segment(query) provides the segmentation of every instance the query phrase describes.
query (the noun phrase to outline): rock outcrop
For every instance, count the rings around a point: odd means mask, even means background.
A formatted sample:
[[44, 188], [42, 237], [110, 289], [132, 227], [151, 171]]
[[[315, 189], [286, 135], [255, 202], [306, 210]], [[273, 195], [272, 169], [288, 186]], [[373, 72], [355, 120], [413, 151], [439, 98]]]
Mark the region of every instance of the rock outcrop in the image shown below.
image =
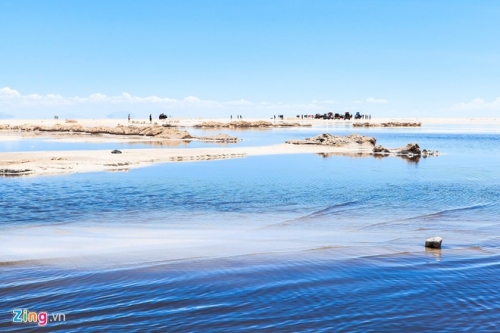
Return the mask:
[[410, 143], [405, 146], [406, 147], [396, 149], [395, 152], [396, 154], [403, 155], [421, 155], [421, 150], [418, 144], [416, 143]]
[[[303, 140], [290, 140], [286, 141], [287, 144], [302, 145], [316, 145], [336, 147], [347, 147], [357, 149], [357, 152], [366, 155], [371, 155], [377, 158], [382, 158], [390, 156], [397, 156], [411, 162], [417, 163], [421, 157], [434, 156], [440, 155], [438, 151], [434, 151], [423, 149], [422, 151], [417, 143], [408, 143], [405, 147], [392, 149], [387, 148], [380, 145], [376, 146], [376, 138], [354, 134], [346, 136], [336, 136], [326, 133], [314, 137]], [[349, 156], [353, 156], [351, 152]]]
[[353, 123], [353, 127], [421, 127], [421, 123], [419, 122], [397, 122], [377, 123], [366, 122], [362, 123], [355, 123], [357, 122]]
[[433, 151], [425, 149], [421, 150], [419, 145], [416, 143], [408, 143], [405, 147], [392, 149], [389, 149], [379, 145], [373, 148], [373, 154], [391, 155], [390, 154], [401, 156], [399, 155], [409, 156], [407, 157], [420, 156], [426, 157], [429, 156], [435, 156], [439, 155], [439, 151]]
[[[28, 124], [12, 126], [8, 125], [0, 125], [0, 130], [15, 130], [31, 132], [65, 132], [69, 133], [102, 134], [129, 136], [142, 136], [153, 137], [161, 139], [190, 140], [197, 140], [205, 142], [211, 142], [234, 143], [241, 140], [236, 137], [232, 137], [226, 134], [220, 134], [212, 136], [195, 137], [186, 131], [182, 131], [178, 127], [166, 125], [168, 126], [150, 125], [151, 126], [122, 125], [118, 125], [114, 127], [99, 126], [93, 127], [86, 127], [79, 124], [58, 124], [51, 126], [32, 125]], [[253, 123], [253, 126], [259, 126], [266, 122]], [[240, 122], [234, 122], [239, 124], [248, 122], [238, 121]]]
[[31, 132], [60, 132], [77, 133], [100, 134], [123, 135], [132, 135], [156, 137], [166, 139], [190, 139], [195, 138], [188, 133], [189, 132], [179, 130], [175, 127], [151, 126], [138, 126], [130, 125], [126, 126], [122, 125], [118, 125], [114, 127], [99, 126], [93, 127], [86, 127], [79, 124], [56, 124], [52, 126], [44, 126], [25, 124], [15, 126], [3, 125], [0, 129], [17, 130]]
[[373, 147], [376, 143], [376, 139], [372, 137], [369, 137], [356, 134], [352, 134], [347, 136], [334, 136], [328, 133], [324, 133], [312, 138], [307, 138], [304, 140], [290, 140], [286, 141], [287, 144], [304, 145], [322, 145], [329, 146], [342, 147], [355, 144], [365, 146]]
[[380, 145], [379, 146], [375, 146], [373, 149], [373, 152], [376, 153], [386, 154], [390, 154], [390, 150]]
[[[41, 131], [60, 132], [67, 132], [84, 133], [88, 132], [88, 128], [78, 124], [74, 125], [68, 125], [56, 124], [51, 127], [46, 126], [42, 126], [34, 127], [31, 131]], [[30, 131], [29, 128], [25, 129], [21, 128], [21, 130], [23, 130]]]
[[192, 126], [195, 128], [261, 128], [284, 127], [291, 127], [308, 126], [312, 126], [309, 124], [290, 123], [280, 122], [274, 123], [266, 121], [256, 121], [252, 122], [240, 120], [236, 121], [232, 121], [227, 123], [211, 121], [205, 122], [198, 124]]

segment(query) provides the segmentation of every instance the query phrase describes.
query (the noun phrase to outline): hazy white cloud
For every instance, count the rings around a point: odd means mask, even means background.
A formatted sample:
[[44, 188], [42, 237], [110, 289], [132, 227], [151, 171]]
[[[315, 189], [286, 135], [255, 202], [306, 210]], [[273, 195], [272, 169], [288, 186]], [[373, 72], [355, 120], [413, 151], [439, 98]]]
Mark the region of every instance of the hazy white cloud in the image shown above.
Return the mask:
[[[87, 98], [91, 101], [109, 101], [108, 95], [107, 97], [106, 95], [99, 93], [94, 93], [96, 94], [92, 94]], [[85, 98], [81, 99], [77, 99], [78, 102], [84, 102], [85, 100]]]
[[321, 101], [313, 100], [312, 103], [315, 104], [335, 104], [338, 103], [334, 100], [325, 100]]
[[5, 88], [0, 89], [0, 99], [15, 98], [19, 97], [22, 95], [16, 90], [14, 90], [8, 87], [3, 87]]
[[241, 99], [240, 100], [230, 101], [225, 103], [226, 105], [233, 106], [250, 106], [255, 104], [247, 100]]
[[0, 103], [14, 104], [21, 105], [33, 105], [64, 104], [68, 104], [69, 101], [60, 95], [56, 94], [48, 94], [44, 96], [37, 94], [32, 94], [22, 95], [19, 91], [12, 89], [8, 87], [0, 88]]
[[[169, 98], [163, 98], [156, 96], [138, 97], [125, 92], [120, 95], [114, 96], [110, 96], [100, 93], [95, 93], [85, 97], [76, 96], [72, 97], [64, 97], [58, 94], [49, 94], [45, 95], [33, 94], [22, 95], [19, 91], [12, 89], [8, 87], [0, 88], [0, 102], [8, 103], [7, 102], [23, 105], [24, 104], [40, 104], [65, 105], [89, 103], [108, 103], [117, 104], [124, 103], [128, 104], [133, 103], [163, 103], [165, 104], [179, 102], [175, 99]], [[200, 101], [195, 97], [187, 97], [184, 101]]]
[[100, 93], [91, 94], [90, 96], [86, 97], [76, 97], [68, 98], [68, 100], [76, 103], [99, 102], [103, 102], [115, 104], [124, 104], [147, 103], [166, 104], [170, 103], [177, 102], [177, 100], [169, 98], [163, 98], [156, 96], [152, 96], [142, 97], [134, 96], [129, 93], [124, 92], [120, 95], [114, 96], [108, 96], [104, 94]]
[[481, 110], [495, 110], [500, 111], [500, 97], [497, 97], [496, 99], [490, 102], [486, 102], [486, 101], [480, 98], [476, 98], [472, 100], [469, 102], [464, 102], [458, 103], [452, 106], [451, 109], [453, 111], [458, 111]]
[[366, 102], [370, 103], [381, 104], [385, 104], [389, 102], [385, 99], [379, 99], [371, 97], [366, 99]]
[[183, 102], [190, 103], [200, 103], [201, 101], [200, 99], [194, 96], [188, 96], [183, 99]]
[[23, 94], [9, 87], [0, 88], [0, 104], [5, 110], [22, 117], [29, 113], [39, 115], [49, 116], [59, 113], [65, 113], [82, 114], [82, 117], [97, 117], [109, 114], [135, 112], [139, 115], [153, 113], [165, 112], [185, 116], [218, 116], [234, 114], [248, 114], [252, 116], [271, 116], [275, 114], [310, 114], [331, 111], [331, 106], [337, 102], [333, 100], [312, 101], [308, 103], [260, 102], [254, 102], [244, 99], [225, 101], [205, 100], [195, 96], [188, 96], [182, 99], [167, 98], [154, 95], [145, 97], [135, 96], [125, 91], [119, 95], [111, 96], [101, 93], [95, 93], [88, 96], [78, 96], [66, 97], [56, 94], [41, 95], [37, 94]]

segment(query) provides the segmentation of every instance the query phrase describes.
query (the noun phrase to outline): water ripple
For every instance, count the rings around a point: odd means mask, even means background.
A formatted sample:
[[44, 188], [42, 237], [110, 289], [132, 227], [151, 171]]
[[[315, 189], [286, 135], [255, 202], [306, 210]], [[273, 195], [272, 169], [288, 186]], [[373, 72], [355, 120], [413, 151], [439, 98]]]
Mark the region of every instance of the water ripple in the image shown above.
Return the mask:
[[[116, 331], [130, 326], [138, 330], [165, 329], [177, 331], [245, 331], [250, 330], [289, 331], [390, 331], [403, 329], [407, 331], [426, 331], [429, 320], [446, 332], [475, 329], [481, 332], [490, 332], [500, 321], [500, 302], [496, 296], [500, 281], [496, 278], [500, 263], [500, 254], [475, 257], [451, 256], [434, 264], [429, 263], [429, 257], [420, 255], [376, 256], [344, 261], [328, 258], [336, 251], [331, 249], [315, 255], [266, 258], [255, 257], [244, 259], [216, 259], [182, 263], [161, 264], [147, 267], [85, 273], [61, 270], [53, 285], [37, 284], [25, 285], [23, 295], [8, 298], [3, 301], [5, 308], [25, 307], [31, 309], [43, 309], [66, 313], [67, 323], [50, 323], [51, 331], [76, 332], [82, 325], [95, 331]], [[33, 268], [27, 267], [23, 270], [3, 272], [4, 280], [18, 279], [33, 273]], [[29, 327], [1, 322], [0, 327], [5, 332], [22, 331]], [[54, 273], [53, 269], [38, 268], [34, 270], [41, 279]], [[20, 292], [2, 284], [0, 294], [7, 295]]]

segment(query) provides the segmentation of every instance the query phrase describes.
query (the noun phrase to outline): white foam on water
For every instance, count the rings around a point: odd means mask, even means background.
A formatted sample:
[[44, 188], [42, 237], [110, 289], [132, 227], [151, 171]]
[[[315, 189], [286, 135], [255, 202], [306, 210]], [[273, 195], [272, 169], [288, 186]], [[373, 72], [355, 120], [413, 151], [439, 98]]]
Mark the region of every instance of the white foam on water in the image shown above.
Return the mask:
[[[150, 261], [181, 260], [195, 258], [229, 257], [231, 256], [311, 250], [329, 247], [360, 248], [364, 252], [376, 253], [385, 252], [384, 248], [391, 242], [402, 237], [399, 233], [381, 233], [370, 231], [365, 232], [361, 231], [351, 232], [347, 230], [275, 227], [264, 228], [246, 227], [218, 227], [198, 225], [183, 228], [150, 224], [144, 226], [88, 224], [67, 225], [21, 226], [5, 230], [0, 237], [0, 262], [31, 260], [42, 260], [77, 259], [81, 257], [111, 258], [115, 261]], [[404, 246], [395, 241], [393, 251], [404, 250]]]

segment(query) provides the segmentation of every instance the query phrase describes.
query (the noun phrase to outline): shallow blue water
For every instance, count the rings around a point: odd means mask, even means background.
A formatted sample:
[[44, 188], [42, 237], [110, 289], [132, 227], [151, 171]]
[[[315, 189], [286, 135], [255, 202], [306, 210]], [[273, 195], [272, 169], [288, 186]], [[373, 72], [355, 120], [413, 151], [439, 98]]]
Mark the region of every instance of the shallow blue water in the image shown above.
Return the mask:
[[[60, 269], [56, 271], [51, 267], [32, 267], [28, 265], [3, 267], [3, 275], [16, 278], [5, 282], [0, 290], [9, 296], [2, 301], [6, 309], [23, 307], [33, 311], [46, 311], [65, 314], [67, 321], [48, 323], [46, 331], [78, 332], [82, 330], [100, 332], [189, 331], [246, 332], [250, 331], [283, 332], [297, 331], [306, 332], [456, 332], [463, 331], [496, 332], [500, 327], [498, 311], [500, 302], [497, 296], [499, 256], [467, 258], [443, 255], [440, 261], [428, 254], [353, 259], [348, 261], [335, 260], [336, 251], [326, 250], [318, 253], [289, 256], [231, 258], [224, 260], [210, 260], [160, 264], [138, 269], [100, 270], [91, 269], [85, 270]], [[10, 314], [2, 314], [0, 326], [4, 331], [26, 331], [36, 324], [9, 324]], [[33, 277], [32, 270], [37, 271], [37, 277]]]
[[[494, 332], [500, 329], [499, 273], [500, 243], [500, 161], [499, 134], [382, 130], [376, 136], [379, 143], [392, 147], [416, 141], [424, 148], [441, 150], [442, 156], [410, 161], [394, 157], [323, 156], [311, 154], [250, 157], [240, 159], [189, 163], [168, 163], [121, 173], [97, 173], [47, 177], [0, 178], [0, 262], [0, 331], [23, 331], [36, 328], [33, 323], [13, 324], [11, 310], [17, 308], [66, 314], [66, 322], [47, 324], [47, 331], [261, 331], [359, 332], [412, 331], [469, 331]], [[317, 129], [247, 133], [247, 142], [279, 143], [285, 139], [309, 137]], [[422, 246], [425, 238], [437, 235], [444, 237], [443, 250], [426, 251]], [[350, 133], [350, 129], [337, 129], [339, 134]]]
[[[481, 127], [460, 125], [430, 125], [414, 128], [353, 128], [350, 124], [332, 123], [324, 126], [264, 129], [247, 129], [243, 130], [217, 129], [186, 129], [194, 136], [209, 136], [224, 133], [242, 140], [237, 143], [214, 143], [200, 142], [195, 140], [189, 141], [178, 140], [143, 142], [69, 142], [57, 136], [51, 137], [49, 133], [45, 138], [30, 138], [6, 141], [0, 141], [0, 152], [33, 151], [95, 150], [162, 148], [191, 148], [249, 146], [256, 146], [281, 144], [288, 140], [312, 137], [324, 133], [330, 133], [334, 135], [347, 135], [356, 133], [377, 138], [377, 144], [394, 147], [408, 143], [412, 140], [416, 140], [424, 147], [428, 143], [427, 138], [432, 137], [431, 144], [436, 144], [435, 139], [456, 144], [476, 145], [480, 144], [473, 138], [487, 136], [493, 139], [498, 138], [500, 131], [496, 126], [481, 125]], [[100, 135], [83, 136], [97, 137]], [[439, 149], [438, 146], [431, 149]]]

